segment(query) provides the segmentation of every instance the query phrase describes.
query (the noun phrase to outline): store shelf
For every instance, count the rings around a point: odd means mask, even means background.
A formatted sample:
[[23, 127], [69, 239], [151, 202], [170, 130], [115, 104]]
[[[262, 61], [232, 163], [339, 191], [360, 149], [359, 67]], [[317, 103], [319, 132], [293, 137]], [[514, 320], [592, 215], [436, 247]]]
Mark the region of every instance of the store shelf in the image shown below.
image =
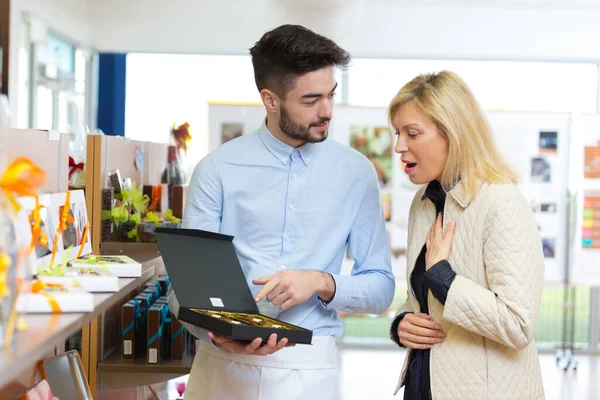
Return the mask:
[[189, 374], [193, 361], [193, 356], [189, 355], [186, 355], [183, 360], [167, 361], [163, 361], [158, 364], [147, 364], [146, 359], [127, 360], [123, 360], [120, 352], [116, 352], [108, 357], [99, 364], [98, 367], [99, 372], [104, 373], [108, 372], [119, 373], [139, 373], [168, 374], [184, 375]]
[[19, 378], [40, 360], [52, 354], [55, 347], [72, 335], [93, 318], [122, 301], [126, 296], [152, 277], [155, 270], [153, 265], [144, 264], [142, 276], [138, 278], [125, 278], [119, 279], [119, 291], [115, 293], [95, 294], [94, 299], [95, 306], [93, 312], [85, 313], [29, 314], [25, 316], [28, 327], [27, 331], [16, 333], [11, 347], [7, 350], [0, 350], [0, 388]]
[[101, 255], [126, 255], [134, 259], [139, 262], [146, 262], [156, 258], [160, 257], [160, 251], [157, 243], [147, 243], [125, 242], [110, 241], [100, 243], [100, 251]]
[[98, 373], [101, 384], [101, 390], [105, 390], [136, 387], [150, 385], [174, 379], [189, 374], [193, 363], [194, 356], [190, 355], [185, 356], [183, 360], [164, 362], [154, 365], [147, 364], [145, 359], [129, 360], [122, 360], [120, 352], [116, 352], [105, 359], [98, 366]]

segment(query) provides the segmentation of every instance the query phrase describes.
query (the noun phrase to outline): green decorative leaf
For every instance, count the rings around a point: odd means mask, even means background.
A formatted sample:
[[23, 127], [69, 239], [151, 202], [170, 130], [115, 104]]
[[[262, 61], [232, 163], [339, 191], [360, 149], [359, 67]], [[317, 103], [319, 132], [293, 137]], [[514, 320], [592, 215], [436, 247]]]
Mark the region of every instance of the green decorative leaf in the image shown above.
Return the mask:
[[127, 237], [130, 239], [134, 238], [135, 236], [136, 242], [140, 242], [140, 239], [139, 234], [136, 228], [134, 228], [127, 233]]
[[141, 215], [140, 213], [136, 213], [132, 215], [131, 216], [130, 220], [136, 223], [136, 225], [141, 223]]
[[160, 222], [159, 218], [157, 214], [151, 211], [146, 214], [146, 218], [151, 222], [153, 222], [156, 226], [160, 226]]
[[173, 215], [173, 211], [171, 209], [167, 209], [167, 210], [164, 214], [165, 218], [166, 218], [172, 222], [175, 223], [180, 223], [181, 221], [182, 220], [178, 218]]

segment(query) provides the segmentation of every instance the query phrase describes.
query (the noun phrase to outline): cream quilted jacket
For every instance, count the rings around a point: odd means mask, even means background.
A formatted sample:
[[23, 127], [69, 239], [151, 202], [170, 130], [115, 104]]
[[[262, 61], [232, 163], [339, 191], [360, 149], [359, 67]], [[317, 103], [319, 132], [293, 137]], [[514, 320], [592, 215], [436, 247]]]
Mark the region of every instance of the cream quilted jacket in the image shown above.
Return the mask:
[[[431, 319], [440, 323], [447, 336], [443, 342], [432, 347], [430, 361], [432, 400], [455, 399], [474, 399], [524, 400], [543, 399], [544, 395], [539, 363], [534, 338], [538, 322], [544, 274], [544, 262], [540, 236], [529, 205], [514, 185], [492, 185], [481, 183], [477, 196], [469, 202], [460, 183], [447, 195], [444, 211], [444, 232], [449, 221], [454, 219], [457, 223], [449, 262], [457, 275], [450, 289], [444, 306], [429, 293], [428, 302]], [[407, 265], [408, 299], [399, 312], [419, 312], [419, 306], [410, 286], [410, 275], [436, 215], [434, 205], [424, 197], [425, 186], [416, 195], [410, 208]], [[407, 368], [410, 351], [406, 358], [396, 391], [401, 387]]]

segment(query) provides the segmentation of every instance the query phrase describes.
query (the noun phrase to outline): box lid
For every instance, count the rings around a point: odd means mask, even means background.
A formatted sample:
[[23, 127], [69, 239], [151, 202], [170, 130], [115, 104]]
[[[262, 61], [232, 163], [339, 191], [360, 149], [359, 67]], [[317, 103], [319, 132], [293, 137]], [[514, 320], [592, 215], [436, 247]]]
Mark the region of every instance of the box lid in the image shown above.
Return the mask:
[[231, 236], [206, 231], [189, 229], [157, 228], [155, 232], [161, 255], [166, 268], [171, 280], [171, 284], [181, 307], [210, 310], [250, 313], [258, 313], [258, 309], [248, 285], [233, 245]]

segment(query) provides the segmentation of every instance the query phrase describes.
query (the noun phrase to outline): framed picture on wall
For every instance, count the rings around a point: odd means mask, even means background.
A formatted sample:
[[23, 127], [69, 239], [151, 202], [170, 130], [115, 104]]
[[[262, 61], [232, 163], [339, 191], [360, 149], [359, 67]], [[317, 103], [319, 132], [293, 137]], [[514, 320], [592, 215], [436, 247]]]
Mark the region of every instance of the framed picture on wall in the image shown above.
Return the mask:
[[392, 156], [393, 140], [391, 131], [388, 127], [384, 127], [364, 125], [352, 125], [350, 128], [350, 142], [351, 146], [369, 159], [375, 167], [380, 187], [386, 187], [392, 180]]
[[229, 141], [239, 137], [243, 135], [243, 124], [239, 123], [223, 123], [221, 126], [221, 145]]
[[557, 154], [558, 138], [558, 132], [554, 131], [539, 131], [539, 150], [540, 154]]

